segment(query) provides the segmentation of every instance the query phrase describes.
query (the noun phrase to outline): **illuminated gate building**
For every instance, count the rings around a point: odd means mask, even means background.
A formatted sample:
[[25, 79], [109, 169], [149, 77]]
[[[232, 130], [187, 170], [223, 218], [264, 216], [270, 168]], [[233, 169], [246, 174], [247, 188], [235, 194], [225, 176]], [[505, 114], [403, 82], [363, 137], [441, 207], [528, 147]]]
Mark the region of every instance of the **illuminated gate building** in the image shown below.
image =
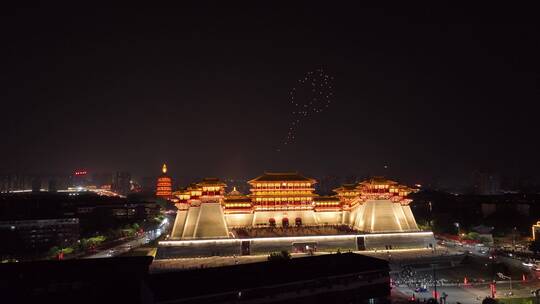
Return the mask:
[[336, 194], [332, 196], [320, 196], [314, 192], [316, 180], [305, 177], [298, 173], [266, 173], [248, 182], [251, 187], [250, 194], [245, 195], [234, 189], [230, 193], [225, 192], [226, 184], [215, 178], [208, 178], [183, 190], [173, 193], [178, 211], [170, 239], [175, 240], [229, 238], [241, 237], [240, 233], [252, 233], [259, 231], [285, 230], [289, 231], [312, 232], [315, 227], [339, 227], [340, 231], [345, 230], [354, 234], [403, 233], [420, 231], [408, 204], [412, 201], [406, 197], [414, 190], [393, 181], [378, 177], [354, 184], [346, 184], [334, 190]]

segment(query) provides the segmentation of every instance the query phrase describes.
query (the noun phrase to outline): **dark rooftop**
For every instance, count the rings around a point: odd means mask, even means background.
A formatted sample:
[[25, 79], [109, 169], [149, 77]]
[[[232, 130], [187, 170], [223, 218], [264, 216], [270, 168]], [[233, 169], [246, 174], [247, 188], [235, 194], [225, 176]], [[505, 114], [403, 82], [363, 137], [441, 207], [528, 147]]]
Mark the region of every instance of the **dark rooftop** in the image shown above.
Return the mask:
[[5, 303], [30, 303], [34, 302], [49, 303], [141, 303], [142, 282], [147, 278], [149, 265], [152, 261], [152, 257], [146, 256], [144, 257], [129, 257], [98, 259], [78, 259], [59, 261], [54, 260], [0, 264], [0, 292]]
[[[306, 280], [371, 271], [389, 271], [388, 261], [352, 253], [344, 253], [298, 258], [288, 260], [272, 262], [263, 262], [213, 268], [198, 269], [176, 272], [154, 274], [150, 276], [150, 286], [159, 301], [193, 297], [205, 295], [229, 292], [274, 285], [291, 283]], [[181, 293], [176, 287], [181, 285]]]

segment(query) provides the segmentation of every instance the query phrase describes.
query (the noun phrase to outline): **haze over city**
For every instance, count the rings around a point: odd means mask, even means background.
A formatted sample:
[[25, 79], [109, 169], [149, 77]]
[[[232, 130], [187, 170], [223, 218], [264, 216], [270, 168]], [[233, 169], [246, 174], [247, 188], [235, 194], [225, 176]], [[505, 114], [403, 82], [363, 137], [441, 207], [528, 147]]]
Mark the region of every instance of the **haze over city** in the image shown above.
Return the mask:
[[423, 303], [540, 304], [540, 163], [538, 155], [538, 111], [540, 54], [538, 10], [520, 3], [362, 3], [322, 1], [256, 2], [179, 2], [172, 5], [150, 3], [101, 6], [97, 3], [12, 3], [1, 11], [0, 102], [0, 303], [119, 303], [416, 304]]
[[[457, 185], [477, 170], [518, 178], [534, 175], [540, 168], [535, 152], [537, 127], [534, 122], [536, 113], [538, 53], [537, 28], [532, 18], [517, 18], [522, 10], [493, 7], [472, 8], [464, 15], [461, 8], [440, 7], [436, 8], [399, 6], [347, 10], [342, 8], [304, 3], [286, 6], [274, 5], [247, 7], [238, 15], [235, 8], [222, 5], [186, 5], [178, 10], [136, 8], [99, 10], [94, 8], [72, 9], [67, 7], [15, 8], [2, 19], [4, 30], [2, 105], [5, 116], [0, 123], [3, 130], [0, 171], [39, 174], [69, 174], [81, 168], [94, 172], [128, 171], [139, 177], [156, 175], [162, 163], [168, 162], [171, 174], [184, 177], [217, 176], [225, 178], [249, 178], [265, 170], [289, 171], [296, 170], [316, 175], [390, 175], [414, 183], [446, 182]], [[332, 78], [331, 103], [319, 113], [310, 114], [296, 129], [294, 141], [283, 147], [295, 109], [290, 102], [290, 92], [307, 73], [319, 69]], [[300, 102], [307, 102], [309, 97], [299, 95]]]

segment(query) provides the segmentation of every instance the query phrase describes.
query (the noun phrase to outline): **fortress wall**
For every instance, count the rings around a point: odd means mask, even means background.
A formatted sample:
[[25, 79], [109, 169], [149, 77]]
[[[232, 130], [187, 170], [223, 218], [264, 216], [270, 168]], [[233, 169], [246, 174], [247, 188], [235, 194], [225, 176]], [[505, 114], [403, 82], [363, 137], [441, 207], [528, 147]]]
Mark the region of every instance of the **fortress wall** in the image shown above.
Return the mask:
[[197, 223], [196, 222], [194, 237], [197, 238], [225, 238], [229, 237], [229, 235], [222, 207], [220, 203], [201, 203], [200, 210]]
[[181, 238], [184, 228], [185, 222], [187, 215], [187, 210], [178, 210], [176, 216], [175, 220], [171, 234], [171, 238]]
[[432, 247], [437, 245], [433, 233], [403, 233], [401, 234], [390, 234], [386, 235], [382, 234], [378, 235], [366, 235], [365, 240], [366, 248], [373, 250], [375, 249], [380, 250], [384, 250], [389, 248], [394, 249], [401, 249], [424, 248], [430, 248], [430, 243]]
[[296, 218], [298, 217], [302, 219], [302, 225], [316, 225], [317, 223], [315, 216], [314, 211], [310, 210], [285, 210], [281, 211], [258, 211], [254, 212], [254, 225], [256, 228], [257, 224], [268, 225], [270, 218], [274, 218], [276, 222], [276, 226], [282, 226], [282, 219], [286, 217], [289, 221], [289, 225], [294, 226]]
[[316, 220], [317, 218], [317, 223], [320, 225], [337, 225], [342, 223], [342, 217], [343, 215], [341, 211], [321, 211], [319, 212], [315, 212]]
[[226, 223], [229, 228], [238, 227], [250, 227], [252, 224], [254, 216], [253, 213], [247, 213], [245, 214], [225, 214]]
[[409, 225], [410, 229], [414, 231], [418, 231], [419, 230], [418, 226], [416, 222], [410, 206], [408, 205], [402, 207], [406, 218]]
[[403, 209], [401, 204], [393, 203], [393, 211], [397, 222], [400, 228], [400, 231], [410, 231], [409, 224], [404, 213]]
[[[271, 252], [278, 252], [282, 250], [286, 250], [290, 252], [309, 246], [319, 251], [335, 251], [339, 248], [341, 251], [354, 250], [358, 250], [358, 244], [363, 243], [366, 250], [382, 250], [422, 248], [431, 248], [437, 245], [432, 232], [415, 232], [411, 233], [364, 234], [355, 235], [294, 237], [243, 239], [199, 240], [173, 241], [163, 241], [159, 244], [157, 259], [196, 256], [228, 255], [237, 254], [267, 254]], [[242, 243], [246, 243], [249, 252], [243, 253], [242, 247]]]
[[364, 216], [365, 212], [365, 206], [366, 205], [362, 204], [361, 205], [357, 205], [351, 212], [351, 218], [353, 218], [352, 224], [354, 228], [359, 229], [357, 230], [364, 231], [365, 229], [365, 220]]
[[200, 206], [193, 206], [188, 209], [187, 215], [182, 234], [182, 238], [192, 238], [194, 237], [195, 227], [197, 223], [199, 215], [200, 210]]

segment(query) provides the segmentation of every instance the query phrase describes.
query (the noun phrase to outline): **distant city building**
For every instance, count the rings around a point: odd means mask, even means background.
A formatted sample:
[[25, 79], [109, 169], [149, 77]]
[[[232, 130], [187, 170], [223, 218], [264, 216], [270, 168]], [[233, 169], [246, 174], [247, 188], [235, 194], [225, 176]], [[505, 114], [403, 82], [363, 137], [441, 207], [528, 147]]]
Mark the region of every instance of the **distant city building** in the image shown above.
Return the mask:
[[66, 246], [72, 244], [79, 239], [79, 220], [76, 218], [61, 218], [59, 219], [14, 220], [10, 221], [0, 221], [0, 238], [3, 242], [2, 248], [0, 254], [28, 254], [41, 252], [49, 249], [54, 246]]
[[113, 175], [110, 173], [94, 173], [92, 176], [92, 183], [98, 188], [102, 188], [100, 189], [106, 188], [110, 189], [112, 188], [113, 180]]
[[30, 175], [22, 174], [7, 174], [0, 177], [0, 192], [6, 193], [7, 192], [25, 190], [32, 189], [32, 182], [35, 177]]
[[172, 197], [172, 180], [167, 174], [167, 168], [166, 164], [163, 164], [162, 171], [162, 175], [157, 179], [156, 192], [156, 196], [160, 198], [169, 199], [173, 198]]
[[88, 192], [63, 192], [53, 193], [49, 192], [31, 193], [12, 193], [0, 195], [0, 222], [23, 221], [76, 218], [79, 222], [81, 234], [85, 235], [114, 228], [124, 224], [140, 221], [153, 219], [159, 214], [160, 206], [154, 203], [129, 201], [124, 197], [100, 195], [96, 193], [87, 191]]
[[491, 195], [500, 194], [501, 190], [501, 181], [499, 176], [495, 174], [490, 174], [483, 172], [473, 172], [474, 188], [474, 193], [481, 195]]
[[42, 182], [41, 178], [37, 177], [35, 177], [32, 181], [32, 192], [40, 192], [41, 190]]
[[127, 172], [117, 172], [114, 176], [111, 189], [112, 191], [122, 195], [126, 195], [130, 193], [131, 191], [131, 174]]
[[89, 185], [89, 176], [87, 171], [85, 170], [77, 170], [75, 171], [74, 171], [71, 177], [71, 186], [74, 187], [84, 187], [88, 185]]
[[58, 190], [58, 183], [56, 179], [50, 179], [49, 181], [48, 190], [49, 192], [56, 193]]

